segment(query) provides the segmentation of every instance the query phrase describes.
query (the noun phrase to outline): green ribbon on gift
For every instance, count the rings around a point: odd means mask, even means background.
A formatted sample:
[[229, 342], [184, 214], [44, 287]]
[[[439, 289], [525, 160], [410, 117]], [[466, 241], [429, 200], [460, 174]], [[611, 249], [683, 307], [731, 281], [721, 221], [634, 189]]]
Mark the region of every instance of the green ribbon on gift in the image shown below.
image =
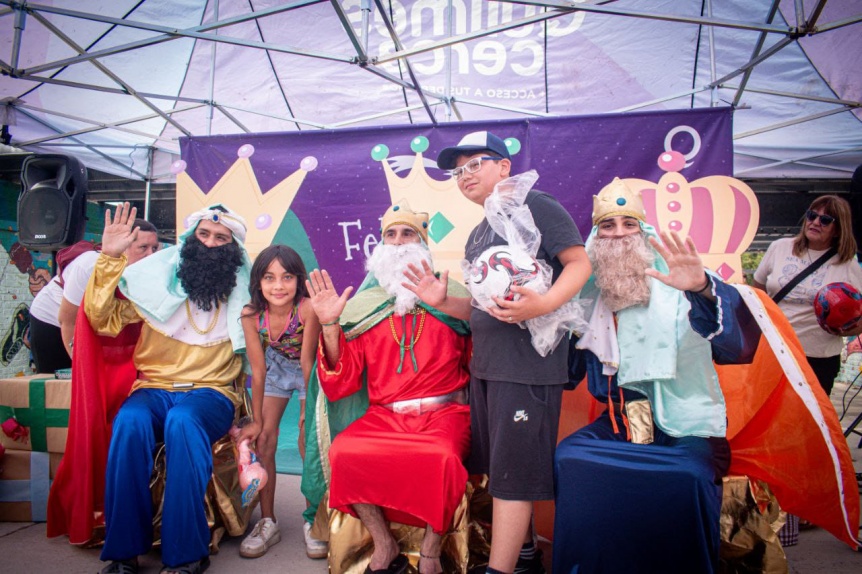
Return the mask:
[[68, 427], [69, 421], [69, 409], [46, 408], [46, 381], [55, 379], [31, 379], [29, 383], [29, 408], [15, 408], [15, 417], [20, 424], [29, 428], [30, 432], [31, 447], [33, 451], [47, 452], [47, 427]]

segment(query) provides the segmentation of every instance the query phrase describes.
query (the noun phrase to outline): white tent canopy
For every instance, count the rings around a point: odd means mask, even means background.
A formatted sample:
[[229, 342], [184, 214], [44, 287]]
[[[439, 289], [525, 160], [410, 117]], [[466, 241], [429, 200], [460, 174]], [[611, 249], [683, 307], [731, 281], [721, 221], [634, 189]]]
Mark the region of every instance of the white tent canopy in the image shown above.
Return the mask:
[[180, 136], [311, 130], [342, 127], [606, 113], [731, 105], [737, 108], [734, 119], [735, 175], [756, 178], [847, 178], [862, 161], [862, 4], [857, 0], [629, 0], [607, 1], [351, 0], [314, 1], [236, 0], [47, 0], [41, 3], [0, 0], [0, 123], [9, 127], [5, 143], [30, 151], [75, 155], [93, 168], [153, 182], [171, 180], [170, 163], [178, 157]]

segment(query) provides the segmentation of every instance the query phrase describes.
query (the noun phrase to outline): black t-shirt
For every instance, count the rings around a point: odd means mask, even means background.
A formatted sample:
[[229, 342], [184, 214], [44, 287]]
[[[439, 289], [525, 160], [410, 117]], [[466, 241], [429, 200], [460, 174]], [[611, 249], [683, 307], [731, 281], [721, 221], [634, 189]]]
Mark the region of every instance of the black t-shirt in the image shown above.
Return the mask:
[[[470, 368], [473, 375], [481, 379], [537, 385], [550, 385], [567, 383], [568, 379], [567, 373], [568, 345], [561, 344], [546, 357], [540, 356], [533, 348], [529, 331], [515, 324], [503, 322], [474, 307], [472, 311], [470, 321], [473, 337], [473, 356]], [[541, 234], [541, 242], [536, 258], [544, 261], [550, 265], [553, 271], [553, 278], [555, 282], [564, 268], [556, 256], [567, 248], [584, 244], [579, 231], [570, 215], [554, 197], [546, 193], [533, 190], [526, 195], [525, 205], [530, 209], [535, 223]], [[490, 246], [506, 244], [505, 240], [493, 231], [485, 218], [471, 233], [465, 248], [465, 258], [471, 262]]]

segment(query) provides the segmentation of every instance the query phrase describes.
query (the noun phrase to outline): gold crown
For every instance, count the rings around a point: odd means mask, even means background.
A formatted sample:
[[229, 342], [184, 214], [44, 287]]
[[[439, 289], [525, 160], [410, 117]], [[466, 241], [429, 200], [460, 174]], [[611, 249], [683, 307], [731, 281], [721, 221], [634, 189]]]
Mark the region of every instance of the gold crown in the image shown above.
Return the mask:
[[261, 189], [249, 159], [254, 149], [248, 145], [240, 148], [237, 160], [208, 193], [204, 193], [185, 171], [185, 163], [181, 161], [175, 163], [176, 179], [176, 222], [178, 235], [186, 229], [186, 218], [193, 213], [210, 205], [220, 203], [230, 208], [244, 218], [248, 225], [248, 233], [244, 244], [252, 258], [271, 244], [283, 218], [287, 213], [308, 171], [315, 169], [318, 162], [313, 158], [304, 158], [299, 169], [264, 193]]
[[593, 199], [592, 224], [597, 225], [601, 220], [620, 215], [633, 217], [643, 222], [646, 218], [643, 202], [640, 192], [633, 192], [620, 178], [615, 177], [613, 181], [602, 189]]
[[422, 212], [416, 212], [411, 209], [407, 201], [402, 199], [397, 202], [386, 211], [381, 220], [381, 234], [385, 233], [388, 228], [394, 225], [406, 225], [418, 232], [427, 245], [428, 239], [428, 213]]
[[[427, 143], [423, 141], [423, 145], [410, 145], [415, 152], [411, 168], [403, 178], [396, 174], [386, 157], [389, 149], [381, 144], [374, 149], [371, 156], [381, 162], [387, 182], [391, 203], [395, 204], [402, 200], [406, 201], [414, 211], [429, 214], [427, 235], [426, 239], [433, 256], [436, 270], [448, 269], [453, 279], [460, 280], [462, 276], [460, 262], [464, 255], [464, 247], [472, 229], [482, 221], [484, 214], [483, 207], [467, 199], [460, 191], [455, 180], [449, 177], [442, 181], [431, 178], [426, 171], [424, 158], [422, 152], [426, 150]], [[417, 138], [411, 143], [415, 144], [421, 138]]]

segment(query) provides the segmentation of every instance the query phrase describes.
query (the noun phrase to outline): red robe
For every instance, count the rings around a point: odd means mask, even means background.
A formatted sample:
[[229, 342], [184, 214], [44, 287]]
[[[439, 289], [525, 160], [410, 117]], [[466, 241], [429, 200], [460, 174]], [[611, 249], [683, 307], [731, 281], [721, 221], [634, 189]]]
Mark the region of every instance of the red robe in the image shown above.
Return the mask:
[[139, 335], [142, 323], [128, 325], [117, 338], [99, 336], [93, 330], [84, 312], [83, 300], [75, 323], [72, 387], [69, 426], [65, 452], [50, 490], [47, 513], [47, 534], [49, 538], [67, 534], [72, 545], [99, 541], [95, 529], [104, 525], [105, 470], [113, 418], [126, 398], [137, 375], [132, 359], [133, 351]]
[[[465, 490], [467, 474], [462, 462], [470, 449], [470, 418], [468, 405], [452, 404], [438, 410], [417, 415], [395, 413], [379, 405], [403, 400], [444, 395], [465, 387], [469, 380], [468, 369], [470, 341], [427, 312], [421, 332], [417, 321], [418, 340], [414, 351], [418, 369], [414, 372], [410, 350], [405, 351], [400, 375], [396, 371], [401, 361], [401, 349], [392, 331], [393, 323], [397, 336], [401, 337], [403, 324], [399, 315], [383, 321], [349, 342], [341, 335], [341, 360], [330, 368], [325, 359], [323, 342], [319, 347], [318, 374], [322, 390], [332, 402], [361, 389], [363, 369], [366, 373], [370, 407], [367, 412], [334, 438], [330, 452], [331, 476], [329, 505], [333, 508], [355, 516], [351, 505], [359, 503], [380, 506], [388, 520], [421, 527], [429, 524], [438, 534], [446, 531]], [[412, 317], [407, 316], [407, 343], [412, 338]]]

